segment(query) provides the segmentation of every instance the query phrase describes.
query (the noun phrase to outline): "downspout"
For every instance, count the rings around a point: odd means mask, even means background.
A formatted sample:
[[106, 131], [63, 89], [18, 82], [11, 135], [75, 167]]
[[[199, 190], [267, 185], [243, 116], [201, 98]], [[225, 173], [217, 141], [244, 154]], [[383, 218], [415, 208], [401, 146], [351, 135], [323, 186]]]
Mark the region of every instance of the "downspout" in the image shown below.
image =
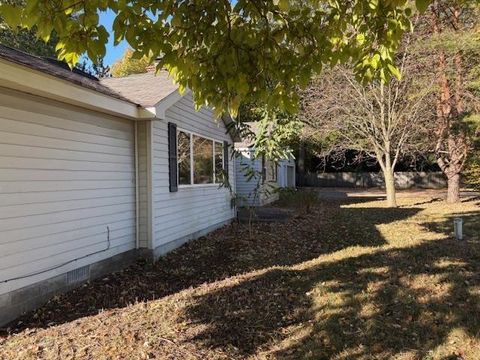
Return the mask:
[[238, 219], [238, 201], [236, 183], [236, 178], [237, 174], [236, 169], [237, 164], [236, 163], [236, 155], [234, 146], [234, 142], [232, 141], [232, 154], [231, 158], [229, 153], [230, 158], [233, 166], [233, 174], [230, 173], [230, 169], [227, 169], [228, 174], [230, 183], [234, 182], [233, 183], [233, 191], [232, 195], [234, 196], [235, 200], [234, 202], [233, 200], [233, 209], [234, 219]]
[[135, 121], [134, 131], [134, 135], [135, 139], [134, 138], [135, 150], [134, 148], [135, 156], [135, 204], [136, 202], [135, 211], [135, 216], [136, 228], [135, 241], [136, 249], [139, 249], [139, 212], [139, 179], [138, 181], [139, 173], [139, 169], [138, 160], [139, 162], [138, 149], [138, 123], [139, 122]]

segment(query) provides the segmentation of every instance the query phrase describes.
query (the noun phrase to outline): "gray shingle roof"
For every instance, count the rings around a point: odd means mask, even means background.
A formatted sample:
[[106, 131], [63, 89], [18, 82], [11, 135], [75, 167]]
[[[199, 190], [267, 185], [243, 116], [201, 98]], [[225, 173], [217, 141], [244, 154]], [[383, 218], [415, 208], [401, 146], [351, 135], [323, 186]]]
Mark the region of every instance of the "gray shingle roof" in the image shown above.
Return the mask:
[[[48, 59], [26, 53], [0, 44], [0, 58], [44, 73], [67, 81], [72, 83], [124, 101], [126, 101], [138, 106], [149, 107], [155, 106], [163, 99], [177, 90], [178, 86], [174, 84], [167, 71], [161, 71], [157, 74], [151, 72], [119, 78], [104, 78], [100, 80], [78, 69], [70, 70], [67, 65], [55, 59]], [[229, 124], [232, 120], [228, 115], [221, 118], [225, 124]]]
[[133, 102], [141, 105], [145, 107], [150, 107], [154, 106], [169, 95], [176, 91], [178, 87], [169, 76], [167, 71], [161, 71], [156, 74], [154, 72], [150, 72], [142, 74], [132, 75], [126, 77], [112, 78], [104, 78], [100, 80], [101, 84], [107, 87]]
[[52, 59], [48, 59], [33, 55], [2, 45], [0, 45], [0, 58], [41, 72], [67, 81], [80, 86], [112, 97], [138, 105], [138, 103], [133, 101], [101, 83], [98, 79], [79, 70], [78, 69], [70, 70], [67, 65], [56, 60]]

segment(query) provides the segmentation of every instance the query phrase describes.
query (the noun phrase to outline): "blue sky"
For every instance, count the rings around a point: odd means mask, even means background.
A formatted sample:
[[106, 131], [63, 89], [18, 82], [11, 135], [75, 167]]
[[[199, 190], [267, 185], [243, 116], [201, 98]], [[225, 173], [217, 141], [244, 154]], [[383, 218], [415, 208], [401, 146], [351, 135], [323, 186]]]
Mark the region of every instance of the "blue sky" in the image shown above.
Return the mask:
[[[111, 65], [122, 56], [125, 50], [128, 46], [128, 44], [124, 39], [119, 45], [115, 46], [113, 44], [114, 42], [112, 34], [109, 39], [109, 43], [107, 45], [107, 50], [106, 55], [104, 59], [104, 65]], [[110, 10], [106, 12], [99, 12], [100, 19], [100, 23], [105, 26], [105, 27], [110, 34], [112, 33], [112, 27], [115, 16], [114, 12]], [[231, 0], [231, 4], [234, 5], [237, 3], [237, 0]]]
[[[126, 41], [122, 41], [119, 45], [115, 46], [113, 44], [113, 37], [114, 36], [110, 35], [109, 42], [107, 46], [107, 50], [106, 55], [103, 62], [107, 65], [111, 65], [122, 56], [125, 50], [128, 46], [128, 43]], [[100, 23], [105, 26], [105, 27], [109, 33], [112, 33], [112, 26], [115, 15], [112, 11], [105, 12], [99, 12], [100, 18]]]

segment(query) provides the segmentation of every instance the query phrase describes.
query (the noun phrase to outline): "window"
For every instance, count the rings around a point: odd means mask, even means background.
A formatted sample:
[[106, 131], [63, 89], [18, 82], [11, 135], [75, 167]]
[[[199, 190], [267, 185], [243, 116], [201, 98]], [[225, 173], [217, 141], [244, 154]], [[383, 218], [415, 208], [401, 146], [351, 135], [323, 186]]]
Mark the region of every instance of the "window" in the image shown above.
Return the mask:
[[193, 154], [194, 184], [210, 184], [214, 183], [214, 171], [213, 160], [214, 156], [213, 149], [213, 141], [204, 138], [193, 134]]
[[190, 135], [182, 131], [179, 131], [177, 144], [178, 148], [178, 183], [182, 185], [191, 184], [191, 160], [190, 139]]
[[178, 155], [178, 181], [179, 185], [198, 185], [220, 183], [222, 179], [221, 175], [224, 168], [224, 147], [223, 143], [181, 130], [177, 131]]

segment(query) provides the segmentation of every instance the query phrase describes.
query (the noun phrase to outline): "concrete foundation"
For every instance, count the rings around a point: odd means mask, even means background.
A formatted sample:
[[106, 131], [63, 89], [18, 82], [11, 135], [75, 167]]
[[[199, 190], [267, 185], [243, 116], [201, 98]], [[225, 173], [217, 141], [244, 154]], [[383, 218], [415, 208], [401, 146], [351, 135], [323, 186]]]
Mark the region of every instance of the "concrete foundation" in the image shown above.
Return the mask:
[[7, 324], [23, 314], [39, 307], [45, 303], [54, 296], [71, 290], [87, 282], [113, 272], [118, 271], [127, 266], [131, 265], [138, 257], [138, 253], [135, 249], [81, 268], [86, 271], [86, 276], [78, 280], [72, 279], [70, 275], [72, 271], [51, 278], [5, 294], [0, 295], [0, 326]]
[[230, 223], [231, 219], [205, 229], [160, 246], [153, 250], [149, 249], [144, 249], [132, 250], [98, 262], [79, 269], [82, 276], [77, 278], [71, 275], [72, 271], [2, 295], [0, 295], [0, 326], [3, 326], [14, 320], [20, 316], [41, 306], [54, 296], [67, 292], [87, 282], [117, 271], [129, 266], [138, 259], [143, 258], [151, 261], [155, 261], [166, 254], [188, 242], [199, 238]]

